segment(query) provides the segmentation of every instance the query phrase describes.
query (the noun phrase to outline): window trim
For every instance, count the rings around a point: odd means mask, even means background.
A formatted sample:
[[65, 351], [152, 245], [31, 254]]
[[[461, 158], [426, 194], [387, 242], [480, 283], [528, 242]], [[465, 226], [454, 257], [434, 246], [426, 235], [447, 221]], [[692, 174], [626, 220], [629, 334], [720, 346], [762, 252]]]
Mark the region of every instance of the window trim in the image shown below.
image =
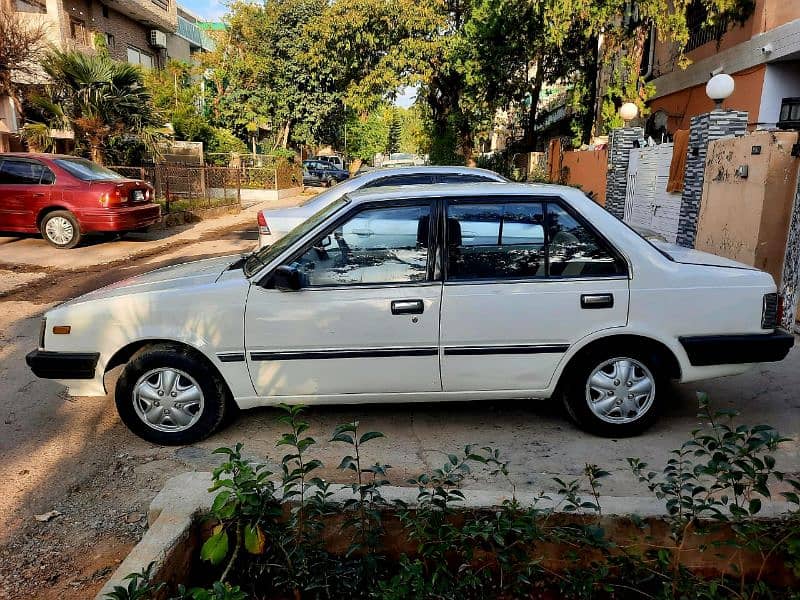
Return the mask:
[[438, 212], [436, 208], [439, 198], [407, 198], [388, 201], [367, 202], [353, 206], [317, 233], [310, 233], [310, 237], [299, 248], [277, 262], [276, 266], [258, 280], [258, 285], [265, 288], [272, 289], [273, 272], [280, 266], [288, 264], [296, 260], [310, 250], [314, 241], [319, 237], [328, 235], [335, 229], [348, 221], [354, 216], [364, 211], [378, 209], [400, 208], [410, 206], [428, 206], [430, 211], [429, 218], [426, 270], [426, 277], [418, 281], [394, 282], [378, 282], [368, 283], [312, 285], [302, 288], [302, 291], [354, 289], [366, 289], [412, 287], [438, 285], [442, 282], [435, 279], [435, 258], [438, 245], [438, 235], [436, 231], [438, 222]]
[[[491, 196], [481, 196], [444, 199], [443, 222], [443, 259], [444, 283], [450, 285], [468, 284], [473, 285], [479, 284], [551, 282], [622, 279], [630, 279], [632, 271], [630, 262], [624, 254], [604, 235], [559, 195], [507, 196], [503, 195]], [[449, 264], [449, 246], [447, 242], [446, 222], [449, 206], [453, 204], [490, 204], [533, 203], [537, 202], [543, 204], [543, 213], [546, 219], [548, 212], [548, 204], [555, 204], [589, 231], [603, 244], [623, 268], [623, 272], [606, 275], [580, 276], [550, 276], [549, 245], [549, 234], [546, 227], [544, 231], [545, 276], [504, 278], [500, 277], [486, 278], [449, 279], [447, 271]]]
[[[9, 157], [0, 157], [0, 170], [2, 170], [2, 166], [7, 162], [27, 163], [39, 166], [42, 168], [38, 183], [4, 183], [0, 182], [0, 186], [23, 185], [32, 185], [51, 186], [55, 185], [57, 180], [56, 173], [46, 164], [38, 160], [22, 157], [11, 156]], [[42, 178], [47, 170], [52, 176], [52, 183], [42, 183]]]

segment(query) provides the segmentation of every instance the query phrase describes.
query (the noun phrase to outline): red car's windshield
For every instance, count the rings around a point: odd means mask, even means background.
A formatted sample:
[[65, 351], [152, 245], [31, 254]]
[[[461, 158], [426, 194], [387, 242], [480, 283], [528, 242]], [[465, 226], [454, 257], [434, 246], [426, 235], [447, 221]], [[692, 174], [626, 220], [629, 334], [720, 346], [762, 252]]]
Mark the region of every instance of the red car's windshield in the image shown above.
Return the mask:
[[55, 164], [62, 168], [74, 176], [84, 181], [94, 181], [105, 180], [124, 179], [124, 177], [118, 173], [83, 158], [60, 158], [54, 160]]

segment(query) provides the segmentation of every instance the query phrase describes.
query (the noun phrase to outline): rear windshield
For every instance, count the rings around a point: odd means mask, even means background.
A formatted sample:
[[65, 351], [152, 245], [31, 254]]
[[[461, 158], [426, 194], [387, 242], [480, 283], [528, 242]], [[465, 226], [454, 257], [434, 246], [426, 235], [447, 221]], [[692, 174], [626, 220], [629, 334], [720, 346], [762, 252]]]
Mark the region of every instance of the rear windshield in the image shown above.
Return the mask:
[[112, 180], [119, 179], [124, 179], [124, 177], [118, 173], [85, 159], [79, 158], [60, 158], [53, 160], [57, 165], [76, 177], [84, 181]]

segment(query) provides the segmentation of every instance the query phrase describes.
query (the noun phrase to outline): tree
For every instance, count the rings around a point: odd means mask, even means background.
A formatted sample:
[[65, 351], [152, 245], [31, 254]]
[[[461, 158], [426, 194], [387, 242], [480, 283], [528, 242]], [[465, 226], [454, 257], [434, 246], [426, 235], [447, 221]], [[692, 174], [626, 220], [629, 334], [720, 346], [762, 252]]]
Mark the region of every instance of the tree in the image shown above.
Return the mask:
[[46, 30], [43, 22], [38, 23], [23, 20], [18, 13], [13, 10], [10, 4], [5, 3], [0, 0], [0, 97], [5, 96], [11, 97], [20, 113], [20, 90], [21, 84], [33, 82], [42, 75], [39, 62], [46, 47]]
[[389, 154], [398, 152], [400, 147], [400, 140], [402, 132], [402, 124], [396, 107], [391, 107], [388, 112], [389, 116], [386, 150]]
[[72, 128], [77, 143], [87, 146], [92, 160], [103, 164], [108, 143], [123, 140], [129, 144], [142, 144], [153, 150], [160, 135], [158, 129], [163, 123], [153, 108], [150, 95], [144, 86], [142, 72], [138, 67], [113, 60], [104, 54], [88, 55], [73, 51], [67, 52], [52, 50], [45, 57], [41, 65], [50, 80], [46, 95], [35, 96], [30, 100], [41, 112], [47, 122], [26, 126], [28, 135], [33, 135], [44, 126], [56, 128]]

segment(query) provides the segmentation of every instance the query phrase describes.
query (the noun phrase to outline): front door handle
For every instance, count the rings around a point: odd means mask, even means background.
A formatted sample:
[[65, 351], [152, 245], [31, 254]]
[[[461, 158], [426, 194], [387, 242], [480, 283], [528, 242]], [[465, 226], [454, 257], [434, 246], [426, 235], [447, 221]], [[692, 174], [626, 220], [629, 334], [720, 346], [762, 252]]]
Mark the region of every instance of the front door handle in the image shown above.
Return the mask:
[[613, 298], [613, 294], [607, 293], [603, 294], [581, 294], [581, 309], [596, 309], [613, 308], [614, 303]]
[[40, 198], [45, 196], [45, 194], [43, 193], [34, 193], [33, 196], [35, 198]]
[[422, 314], [424, 311], [424, 302], [420, 299], [415, 299], [411, 300], [395, 300], [391, 302], [391, 311], [393, 315], [418, 314]]

